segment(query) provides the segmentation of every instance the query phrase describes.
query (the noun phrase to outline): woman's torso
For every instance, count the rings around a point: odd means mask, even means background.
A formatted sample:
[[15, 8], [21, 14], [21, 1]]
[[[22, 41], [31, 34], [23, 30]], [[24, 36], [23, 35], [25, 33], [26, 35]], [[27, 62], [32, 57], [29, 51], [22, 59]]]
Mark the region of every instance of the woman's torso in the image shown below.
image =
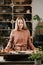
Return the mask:
[[13, 46], [14, 50], [20, 51], [25, 50], [23, 51], [27, 50], [27, 44], [28, 38], [28, 34], [27, 30], [17, 31], [18, 30], [14, 31], [13, 35], [14, 39]]

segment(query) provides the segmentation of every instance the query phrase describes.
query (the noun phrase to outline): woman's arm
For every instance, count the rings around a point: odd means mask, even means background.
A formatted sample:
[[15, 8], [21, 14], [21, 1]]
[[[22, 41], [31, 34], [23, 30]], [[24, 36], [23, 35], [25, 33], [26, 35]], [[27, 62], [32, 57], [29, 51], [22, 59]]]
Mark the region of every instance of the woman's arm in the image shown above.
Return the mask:
[[10, 36], [10, 38], [7, 45], [5, 49], [7, 51], [9, 51], [11, 47], [11, 43], [12, 44], [14, 39], [13, 35], [13, 31], [12, 29]]
[[32, 42], [31, 43], [30, 32], [28, 30], [28, 44], [30, 48], [30, 49], [35, 50], [36, 50], [36, 49]]

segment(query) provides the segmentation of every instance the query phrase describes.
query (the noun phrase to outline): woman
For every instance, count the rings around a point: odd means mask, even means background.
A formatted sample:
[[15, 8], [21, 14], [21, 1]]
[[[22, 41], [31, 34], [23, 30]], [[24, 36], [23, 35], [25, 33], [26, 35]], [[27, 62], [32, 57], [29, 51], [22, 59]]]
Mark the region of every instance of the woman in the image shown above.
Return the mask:
[[37, 50], [36, 49], [32, 43], [31, 41], [30, 34], [29, 30], [28, 30], [24, 19], [19, 17], [18, 17], [16, 21], [15, 27], [16, 28], [11, 31], [11, 32], [9, 41], [5, 49], [7, 51], [13, 50], [16, 51], [25, 51], [29, 49], [33, 50]]

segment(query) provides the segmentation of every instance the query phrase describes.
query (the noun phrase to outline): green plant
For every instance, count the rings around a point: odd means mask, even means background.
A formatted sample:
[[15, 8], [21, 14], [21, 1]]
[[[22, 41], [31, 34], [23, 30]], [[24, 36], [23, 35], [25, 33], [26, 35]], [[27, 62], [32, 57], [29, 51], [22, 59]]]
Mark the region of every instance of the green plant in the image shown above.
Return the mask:
[[39, 47], [38, 45], [39, 51], [43, 51], [43, 45], [39, 45]]
[[[37, 20], [37, 22], [35, 21], [37, 23], [37, 26], [35, 27], [35, 32], [34, 32], [35, 34], [34, 34], [34, 44], [36, 40], [36, 43], [38, 42], [39, 44], [41, 41], [40, 40], [41, 40], [41, 36], [39, 36], [43, 34], [42, 29], [43, 29], [43, 25], [41, 21], [41, 19], [39, 15], [35, 15], [33, 16], [33, 20]], [[41, 50], [43, 49], [43, 45], [42, 45], [38, 47]], [[38, 23], [37, 22], [38, 22]]]
[[41, 51], [42, 52], [37, 51], [36, 53], [33, 52], [30, 57], [30, 59], [35, 60], [43, 60], [43, 52]]
[[33, 15], [33, 20], [35, 20], [40, 21], [42, 19], [38, 16], [40, 15], [35, 15], [34, 17]]
[[[39, 15], [35, 15], [34, 17], [33, 15], [33, 20], [37, 20], [38, 22], [38, 24], [39, 24], [40, 20], [41, 22], [41, 17], [40, 19]], [[37, 29], [42, 28], [43, 28], [43, 26], [42, 25], [38, 25], [36, 27], [36, 29], [39, 28]]]

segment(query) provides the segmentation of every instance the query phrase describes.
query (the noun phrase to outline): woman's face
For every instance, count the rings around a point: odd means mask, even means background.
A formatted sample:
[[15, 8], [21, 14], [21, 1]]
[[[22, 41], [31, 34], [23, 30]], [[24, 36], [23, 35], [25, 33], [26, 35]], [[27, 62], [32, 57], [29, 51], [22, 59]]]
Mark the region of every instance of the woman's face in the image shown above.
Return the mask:
[[23, 22], [20, 18], [20, 20], [18, 20], [18, 26], [20, 30], [23, 28]]

